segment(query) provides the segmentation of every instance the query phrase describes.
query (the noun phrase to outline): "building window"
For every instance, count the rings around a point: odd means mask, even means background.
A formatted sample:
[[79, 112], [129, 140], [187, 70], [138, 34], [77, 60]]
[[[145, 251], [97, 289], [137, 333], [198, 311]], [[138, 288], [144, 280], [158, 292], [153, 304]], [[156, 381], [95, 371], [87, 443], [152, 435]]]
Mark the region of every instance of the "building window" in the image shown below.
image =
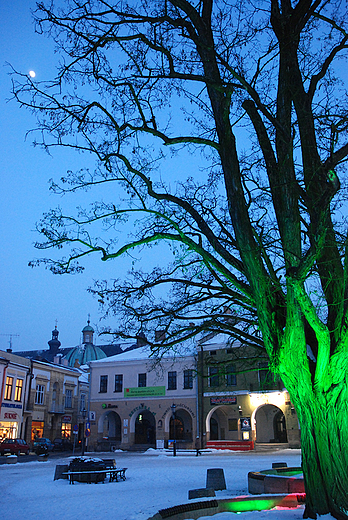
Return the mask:
[[209, 367], [209, 372], [208, 370], [209, 378], [209, 386], [212, 387], [218, 387], [219, 385], [219, 377], [218, 368], [216, 367]]
[[193, 370], [191, 369], [187, 370], [184, 370], [184, 389], [192, 389], [193, 387]]
[[16, 383], [15, 392], [15, 401], [16, 401], [20, 402], [22, 398], [23, 383], [23, 379], [17, 379]]
[[258, 376], [261, 387], [265, 388], [272, 387], [274, 384], [274, 375], [269, 369], [269, 367], [268, 362], [260, 362], [259, 365]]
[[228, 425], [229, 431], [238, 431], [238, 419], [232, 418], [234, 419], [228, 419]]
[[102, 393], [107, 393], [108, 380], [108, 376], [107, 375], [103, 375], [101, 376], [100, 377], [100, 388], [99, 392]]
[[139, 374], [138, 375], [138, 387], [146, 387], [146, 373], [141, 373]]
[[36, 386], [36, 393], [35, 400], [35, 404], [39, 404], [40, 405], [44, 403], [44, 392], [45, 388], [44, 385], [37, 384], [39, 385]]
[[168, 390], [176, 390], [177, 388], [177, 372], [175, 371], [169, 371], [168, 374]]
[[217, 352], [216, 350], [212, 350], [209, 352], [210, 356], [214, 356], [218, 353]]
[[232, 365], [230, 365], [226, 367], [226, 385], [229, 386], [236, 386], [237, 384], [237, 380], [235, 371], [235, 367]]
[[123, 375], [121, 374], [116, 374], [115, 377], [115, 387], [114, 392], [122, 392], [123, 390]]
[[86, 394], [83, 394], [83, 392], [80, 396], [80, 412], [83, 412], [81, 411], [86, 410]]
[[67, 389], [65, 393], [65, 408], [72, 408], [72, 390], [68, 389]]
[[13, 381], [13, 377], [7, 376], [6, 378], [6, 382], [4, 399], [7, 400], [11, 400], [12, 395]]

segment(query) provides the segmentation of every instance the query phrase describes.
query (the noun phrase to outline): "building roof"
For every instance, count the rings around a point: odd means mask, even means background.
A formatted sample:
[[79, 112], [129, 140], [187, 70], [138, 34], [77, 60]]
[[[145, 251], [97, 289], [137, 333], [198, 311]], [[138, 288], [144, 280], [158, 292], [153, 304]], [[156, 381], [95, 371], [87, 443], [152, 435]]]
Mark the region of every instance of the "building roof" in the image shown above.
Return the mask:
[[71, 349], [65, 356], [65, 358], [68, 362], [69, 366], [74, 366], [77, 359], [80, 365], [84, 365], [91, 361], [93, 361], [106, 358], [107, 356], [102, 349], [89, 343], [85, 345], [76, 347]]
[[[113, 356], [107, 357], [107, 359], [97, 360], [104, 363], [117, 361], [118, 362], [153, 360], [157, 359], [154, 353], [148, 345], [132, 349], [128, 349], [121, 353]], [[192, 356], [196, 355], [196, 349], [194, 344], [191, 341], [190, 344], [186, 343], [178, 346], [173, 350], [166, 351], [163, 355], [163, 359], [178, 357], [177, 358]]]

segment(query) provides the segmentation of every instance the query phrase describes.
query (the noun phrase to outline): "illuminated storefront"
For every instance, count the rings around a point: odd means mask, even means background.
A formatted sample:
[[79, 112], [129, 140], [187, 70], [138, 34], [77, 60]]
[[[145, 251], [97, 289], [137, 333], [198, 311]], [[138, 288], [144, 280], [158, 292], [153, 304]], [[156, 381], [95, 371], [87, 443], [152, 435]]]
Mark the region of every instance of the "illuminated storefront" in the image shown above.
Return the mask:
[[0, 441], [6, 438], [18, 438], [23, 436], [23, 413], [25, 398], [25, 387], [30, 369], [30, 361], [15, 355], [10, 352], [0, 352]]
[[31, 438], [31, 440], [32, 442], [38, 438], [42, 438], [43, 437], [44, 425], [44, 421], [32, 421]]
[[61, 437], [64, 438], [71, 440], [72, 436], [72, 423], [71, 425], [72, 418], [70, 415], [66, 415], [62, 417]]

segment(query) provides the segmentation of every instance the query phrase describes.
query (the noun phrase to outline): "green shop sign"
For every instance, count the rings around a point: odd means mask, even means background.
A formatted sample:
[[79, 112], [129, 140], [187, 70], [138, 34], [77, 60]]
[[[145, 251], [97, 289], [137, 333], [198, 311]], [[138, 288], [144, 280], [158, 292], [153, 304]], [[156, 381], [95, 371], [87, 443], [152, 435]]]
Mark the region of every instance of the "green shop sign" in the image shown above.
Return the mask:
[[124, 391], [124, 397], [144, 397], [161, 396], [165, 396], [165, 386], [155, 386], [153, 387], [141, 387], [125, 388]]

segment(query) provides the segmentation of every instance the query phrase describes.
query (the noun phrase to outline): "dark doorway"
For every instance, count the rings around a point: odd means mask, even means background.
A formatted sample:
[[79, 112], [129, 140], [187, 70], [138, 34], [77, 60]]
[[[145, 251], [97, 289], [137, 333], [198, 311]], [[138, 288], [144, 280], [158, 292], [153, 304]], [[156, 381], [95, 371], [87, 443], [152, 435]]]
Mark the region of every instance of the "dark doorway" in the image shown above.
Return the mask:
[[287, 437], [286, 426], [285, 417], [282, 411], [278, 411], [274, 417], [273, 425], [274, 429], [274, 436], [275, 442], [282, 443], [286, 443], [288, 442]]
[[136, 419], [135, 426], [135, 444], [145, 444], [156, 445], [156, 428], [154, 416], [146, 410], [142, 411], [144, 412], [140, 412]]
[[210, 422], [210, 440], [219, 440], [219, 428], [217, 420], [213, 417], [211, 417]]

